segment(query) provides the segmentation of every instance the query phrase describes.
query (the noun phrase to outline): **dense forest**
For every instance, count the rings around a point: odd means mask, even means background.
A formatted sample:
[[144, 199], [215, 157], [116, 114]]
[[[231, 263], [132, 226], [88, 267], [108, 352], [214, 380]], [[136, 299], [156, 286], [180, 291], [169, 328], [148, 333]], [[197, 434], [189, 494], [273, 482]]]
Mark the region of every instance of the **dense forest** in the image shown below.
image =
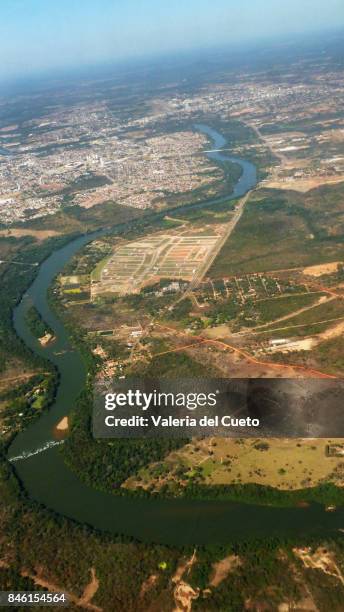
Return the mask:
[[160, 461], [169, 452], [182, 446], [186, 441], [182, 439], [160, 439], [156, 438], [147, 440], [139, 439], [95, 440], [92, 435], [92, 396], [89, 391], [85, 391], [80, 398], [76, 410], [72, 413], [71, 424], [71, 433], [63, 446], [63, 452], [65, 460], [81, 479], [89, 485], [103, 490], [118, 491], [122, 483], [139, 469], [153, 461]]
[[[305, 537], [298, 540], [280, 538], [265, 540], [259, 539], [223, 545], [187, 547], [178, 548], [155, 544], [144, 544], [125, 537], [101, 534], [47, 510], [26, 498], [3, 455], [0, 459], [0, 494], [1, 498], [0, 517], [1, 522], [0, 557], [3, 565], [0, 570], [0, 589], [32, 589], [32, 578], [38, 573], [61, 589], [80, 596], [90, 579], [90, 569], [94, 568], [100, 586], [92, 601], [106, 612], [116, 612], [125, 609], [129, 612], [143, 612], [149, 609], [169, 611], [175, 610], [173, 577], [177, 569], [196, 552], [196, 561], [184, 579], [195, 589], [200, 589], [199, 597], [193, 603], [193, 610], [228, 612], [241, 612], [249, 599], [257, 607], [264, 604], [267, 611], [273, 612], [281, 602], [301, 601], [306, 588], [311, 592], [319, 612], [327, 612], [329, 608], [335, 612], [342, 610], [344, 591], [340, 581], [316, 569], [305, 569], [292, 552], [294, 546], [311, 546], [314, 550], [320, 544], [319, 540]], [[210, 579], [214, 571], [213, 564], [230, 555], [236, 555], [241, 561], [217, 587], [210, 586]], [[326, 542], [326, 547], [334, 553], [340, 566], [344, 558], [344, 545], [342, 539], [331, 539]], [[151, 588], [146, 590], [141, 587], [152, 575], [157, 576]]]
[[29, 328], [32, 333], [36, 338], [40, 338], [47, 334], [53, 335], [53, 330], [49, 326], [49, 325], [44, 322], [40, 314], [35, 307], [36, 306], [31, 306], [28, 310], [26, 314], [26, 320]]

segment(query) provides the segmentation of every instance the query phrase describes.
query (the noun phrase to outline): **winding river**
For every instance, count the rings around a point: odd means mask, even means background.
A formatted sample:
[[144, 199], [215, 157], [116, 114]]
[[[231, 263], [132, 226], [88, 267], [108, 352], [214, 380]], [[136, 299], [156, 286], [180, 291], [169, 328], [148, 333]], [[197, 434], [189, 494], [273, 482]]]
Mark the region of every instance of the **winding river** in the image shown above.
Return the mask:
[[[163, 543], [173, 545], [222, 543], [230, 540], [293, 534], [329, 534], [344, 526], [344, 508], [340, 508], [335, 512], [326, 512], [322, 506], [315, 504], [305, 508], [278, 508], [215, 500], [211, 501], [183, 499], [146, 499], [118, 496], [93, 489], [82, 483], [66, 465], [57, 443], [53, 441], [52, 432], [59, 419], [71, 411], [79, 394], [84, 387], [87, 374], [85, 366], [78, 350], [72, 347], [66, 330], [49, 306], [47, 299], [47, 291], [54, 278], [77, 251], [100, 233], [96, 232], [76, 239], [54, 253], [41, 265], [37, 276], [14, 312], [14, 323], [17, 333], [30, 348], [38, 354], [51, 360], [59, 369], [60, 379], [56, 399], [51, 409], [16, 437], [9, 450], [8, 456], [28, 496], [58, 513], [107, 532], [132, 536], [142, 541]], [[242, 165], [242, 174], [231, 197], [216, 198], [213, 202], [232, 199], [243, 195], [256, 184], [256, 169], [252, 163], [215, 151], [208, 153], [209, 157], [218, 161], [230, 160]], [[26, 323], [26, 312], [32, 302], [56, 334], [57, 340], [54, 344], [43, 349], [31, 333]], [[197, 129], [208, 135], [213, 142], [214, 151], [224, 146], [226, 142], [222, 135], [205, 125], [196, 125]], [[209, 206], [209, 202], [191, 205], [195, 207]], [[191, 207], [177, 208], [176, 214]]]

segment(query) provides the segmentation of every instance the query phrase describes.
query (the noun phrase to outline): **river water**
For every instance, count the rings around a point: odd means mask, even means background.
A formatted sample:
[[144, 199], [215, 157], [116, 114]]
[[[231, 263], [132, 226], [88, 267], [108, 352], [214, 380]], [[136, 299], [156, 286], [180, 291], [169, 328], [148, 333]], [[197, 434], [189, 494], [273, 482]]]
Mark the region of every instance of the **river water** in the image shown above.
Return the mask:
[[[52, 431], [57, 422], [72, 410], [86, 380], [86, 368], [78, 351], [72, 347], [66, 329], [50, 308], [47, 299], [47, 291], [54, 278], [77, 251], [100, 233], [96, 232], [76, 239], [54, 253], [41, 265], [36, 278], [14, 312], [14, 325], [18, 334], [32, 350], [53, 362], [59, 370], [60, 378], [56, 399], [51, 409], [16, 437], [9, 450], [9, 457], [29, 497], [58, 513], [107, 532], [132, 536], [142, 541], [163, 543], [174, 545], [220, 543], [241, 539], [293, 534], [330, 534], [344, 526], [344, 508], [330, 513], [317, 503], [307, 508], [277, 508], [214, 500], [210, 501], [182, 499], [145, 499], [128, 497], [102, 492], [83, 484], [65, 464], [58, 444], [53, 442]], [[256, 169], [252, 163], [215, 151], [208, 156], [219, 161], [229, 160], [240, 164], [243, 171], [231, 197], [216, 198], [213, 202], [224, 201], [242, 196], [256, 184]], [[43, 349], [27, 327], [25, 315], [31, 303], [35, 305], [43, 318], [55, 332], [57, 340], [54, 344]], [[207, 126], [197, 125], [197, 129], [212, 138], [214, 150], [223, 147], [226, 143], [222, 135]], [[209, 206], [208, 202], [195, 204], [191, 208]], [[191, 207], [186, 206], [175, 211], [177, 215]]]
[[11, 152], [8, 150], [0, 146], [0, 156], [11, 156]]

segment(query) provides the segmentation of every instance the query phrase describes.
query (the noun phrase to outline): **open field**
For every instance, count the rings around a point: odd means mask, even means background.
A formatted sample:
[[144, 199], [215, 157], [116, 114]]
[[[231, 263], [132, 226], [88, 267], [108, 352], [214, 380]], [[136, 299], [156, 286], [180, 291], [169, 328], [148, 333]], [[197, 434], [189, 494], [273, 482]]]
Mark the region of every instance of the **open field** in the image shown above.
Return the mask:
[[335, 262], [329, 262], [329, 263], [312, 266], [307, 266], [309, 267], [304, 268], [303, 273], [308, 276], [317, 277], [324, 275], [333, 273], [337, 271], [339, 265], [342, 265], [342, 262], [337, 261]]
[[344, 182], [344, 173], [334, 177], [329, 176], [329, 177], [324, 176], [318, 178], [314, 177], [310, 178], [296, 178], [290, 177], [278, 179], [277, 178], [265, 181], [264, 186], [268, 188], [274, 189], [278, 189], [293, 190], [303, 193], [305, 193], [311, 190], [319, 187], [323, 185], [331, 185]]
[[[165, 482], [186, 481], [195, 478], [208, 485], [241, 483], [254, 483], [271, 486], [284, 490], [292, 490], [315, 486], [324, 481], [343, 486], [343, 457], [328, 457], [325, 450], [329, 444], [343, 444], [343, 439], [330, 440], [324, 439], [244, 439], [206, 438], [199, 440], [195, 440], [180, 449], [169, 454], [163, 462], [152, 464], [139, 472], [141, 479], [140, 484], [144, 486], [153, 485], [159, 489]], [[135, 475], [125, 483], [130, 488], [135, 487], [138, 482]]]
[[56, 236], [60, 234], [60, 232], [51, 229], [49, 230], [37, 230], [26, 228], [28, 229], [17, 229], [11, 228], [4, 230], [0, 230], [0, 236], [20, 238], [26, 236], [31, 236], [38, 240], [38, 241], [42, 241], [48, 238]]

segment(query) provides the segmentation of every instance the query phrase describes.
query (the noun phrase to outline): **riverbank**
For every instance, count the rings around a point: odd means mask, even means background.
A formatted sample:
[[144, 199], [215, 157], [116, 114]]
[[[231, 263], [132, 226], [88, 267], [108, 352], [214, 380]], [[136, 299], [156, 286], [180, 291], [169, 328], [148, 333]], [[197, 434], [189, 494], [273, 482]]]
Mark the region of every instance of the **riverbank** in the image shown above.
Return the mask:
[[[78, 349], [73, 346], [69, 333], [61, 320], [51, 308], [47, 296], [47, 292], [53, 280], [71, 258], [86, 244], [101, 234], [96, 232], [87, 236], [82, 236], [55, 252], [42, 264], [34, 281], [14, 312], [14, 323], [17, 333], [32, 351], [51, 360], [60, 373], [60, 378], [55, 401], [49, 412], [42, 415], [38, 421], [19, 434], [10, 447], [8, 457], [18, 457], [14, 465], [17, 476], [29, 497], [55, 512], [97, 529], [117, 535], [121, 534], [148, 542], [160, 542], [172, 545], [201, 544], [210, 544], [261, 537], [276, 537], [281, 535], [322, 534], [334, 534], [343, 523], [343, 508], [329, 514], [317, 504], [312, 504], [307, 508], [283, 508], [235, 502], [226, 500], [141, 498], [115, 495], [97, 490], [86, 484], [65, 464], [58, 445], [50, 446], [52, 429], [62, 417], [68, 416], [85, 386], [87, 379], [87, 369]], [[54, 346], [40, 347], [26, 323], [26, 311], [33, 302], [43, 320], [51, 327], [57, 339]], [[95, 461], [94, 446], [88, 430], [84, 429], [82, 433], [87, 453], [82, 457], [93, 470], [93, 482], [109, 468], [104, 461], [100, 464]], [[233, 199], [241, 196], [254, 186], [256, 179], [255, 167], [241, 160], [243, 173], [232, 195]], [[72, 433], [77, 422], [73, 418]], [[192, 207], [203, 207], [203, 202]], [[127, 457], [131, 449], [127, 446]], [[80, 454], [80, 447], [75, 452]]]
[[[72, 421], [73, 425], [71, 435], [61, 451], [68, 466], [85, 485], [113, 497], [129, 498], [153, 502], [164, 501], [179, 504], [183, 507], [183, 501], [187, 507], [187, 501], [229, 502], [244, 506], [249, 505], [253, 507], [266, 507], [286, 509], [290, 508], [299, 509], [316, 505], [322, 515], [327, 506], [335, 505], [341, 514], [344, 503], [344, 488], [331, 483], [291, 490], [283, 490], [272, 486], [248, 483], [224, 485], [199, 484], [189, 479], [188, 483], [176, 483], [170, 487], [162, 485], [159, 489], [152, 486], [147, 488], [136, 479], [134, 487], [128, 486], [127, 478], [130, 482], [130, 474], [137, 476], [138, 465], [147, 463], [147, 455], [151, 463], [155, 453], [160, 451], [152, 439], [147, 445], [139, 445], [136, 440], [112, 440], [110, 446], [107, 440], [93, 440], [90, 425], [93, 405], [91, 396], [84, 395], [78, 402], [76, 409], [72, 412]], [[128, 457], [136, 457], [133, 463], [128, 462]], [[88, 460], [91, 454], [93, 463]], [[167, 452], [162, 451], [162, 458]], [[105, 466], [104, 470], [99, 466]]]

